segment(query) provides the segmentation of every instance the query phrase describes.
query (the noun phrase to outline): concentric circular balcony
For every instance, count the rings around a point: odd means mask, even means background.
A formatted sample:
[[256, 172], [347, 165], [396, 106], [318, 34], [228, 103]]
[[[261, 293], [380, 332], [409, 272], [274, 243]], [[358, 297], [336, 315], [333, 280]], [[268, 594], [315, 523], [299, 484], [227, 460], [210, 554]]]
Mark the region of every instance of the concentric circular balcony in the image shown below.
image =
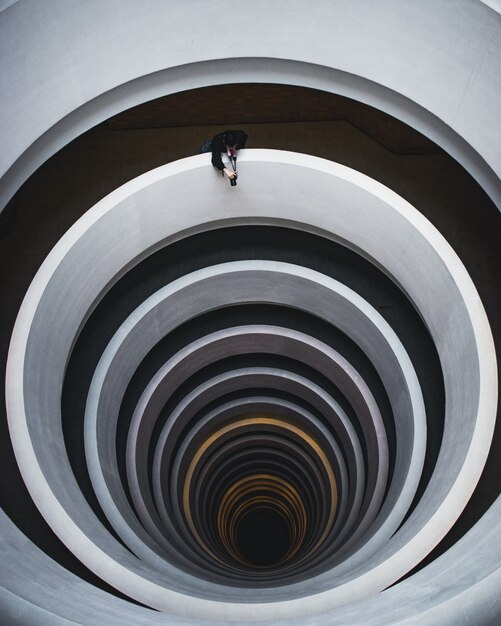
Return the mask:
[[[207, 169], [209, 157], [204, 155], [172, 163], [135, 179], [100, 202], [70, 229], [40, 268], [21, 309], [11, 343], [7, 375], [9, 425], [16, 455], [29, 490], [54, 531], [89, 569], [132, 599], [175, 615], [188, 593], [190, 617], [237, 620], [243, 611], [249, 620], [294, 619], [342, 606], [352, 597], [377, 593], [411, 571], [448, 532], [472, 494], [488, 452], [495, 419], [494, 351], [489, 326], [472, 282], [457, 256], [438, 232], [404, 200], [380, 184], [348, 168], [321, 159], [285, 152], [250, 150], [241, 156], [242, 183], [233, 190]], [[85, 495], [85, 477], [68, 455], [67, 436], [85, 447], [86, 466], [97, 502]], [[427, 420], [442, 411], [439, 454], [427, 452]], [[195, 249], [209, 249], [214, 260], [178, 273]], [[393, 328], [373, 304], [383, 297], [399, 308]], [[142, 292], [136, 307], [118, 315], [119, 292]], [[357, 291], [339, 279], [351, 264], [365, 276]], [[275, 244], [296, 238], [300, 230], [305, 243], [295, 249], [295, 263]], [[158, 287], [145, 294], [142, 280], [156, 262]], [[74, 402], [85, 404], [80, 435], [71, 422]], [[327, 252], [322, 272], [316, 269], [310, 241]], [[231, 245], [241, 239], [237, 255], [223, 245], [210, 250], [214, 235]], [[101, 319], [108, 319], [108, 340], [96, 342]], [[178, 265], [168, 269], [161, 260], [170, 251]], [[87, 369], [91, 371], [88, 387], [77, 382]], [[426, 382], [425, 370], [434, 370], [433, 381]]]
[[[499, 13], [493, 0], [460, 0], [456, 3], [330, 2], [247, 3], [238, 6], [238, 19], [220, 3], [144, 3], [92, 0], [73, 6], [15, 1], [0, 6], [0, 41], [3, 151], [0, 161], [1, 261], [5, 277], [1, 351], [6, 365], [6, 413], [2, 422], [3, 487], [0, 620], [9, 624], [271, 624], [284, 626], [500, 623], [500, 576], [496, 347], [499, 343], [499, 139], [495, 131], [499, 108]], [[233, 188], [211, 168], [208, 154], [185, 158], [205, 137], [237, 122], [250, 132], [249, 148], [239, 154], [239, 183]]]

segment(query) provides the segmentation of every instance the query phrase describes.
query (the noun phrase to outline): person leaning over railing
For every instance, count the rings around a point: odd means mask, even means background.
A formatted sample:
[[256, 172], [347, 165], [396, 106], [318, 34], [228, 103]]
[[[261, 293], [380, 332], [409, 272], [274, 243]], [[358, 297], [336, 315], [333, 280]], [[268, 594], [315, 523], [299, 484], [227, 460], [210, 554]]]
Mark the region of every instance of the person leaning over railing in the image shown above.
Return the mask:
[[212, 165], [232, 180], [237, 178], [237, 172], [230, 169], [225, 166], [222, 160], [221, 153], [228, 153], [228, 150], [234, 151], [245, 147], [248, 136], [243, 130], [227, 130], [216, 135], [210, 140], [205, 142], [201, 147], [199, 153], [212, 152]]

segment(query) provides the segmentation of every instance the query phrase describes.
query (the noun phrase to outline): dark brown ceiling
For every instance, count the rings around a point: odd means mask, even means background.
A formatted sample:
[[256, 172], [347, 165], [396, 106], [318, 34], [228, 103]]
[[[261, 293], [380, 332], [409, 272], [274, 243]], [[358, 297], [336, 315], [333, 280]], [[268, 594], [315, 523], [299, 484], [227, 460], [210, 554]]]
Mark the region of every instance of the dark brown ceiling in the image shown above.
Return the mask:
[[347, 98], [321, 91], [301, 87], [272, 84], [241, 84], [214, 86], [186, 91], [156, 99], [123, 112], [109, 119], [106, 123], [107, 127], [114, 130], [125, 130], [150, 128], [219, 125], [229, 127], [238, 127], [248, 124], [295, 122], [346, 121], [359, 129], [393, 153], [398, 155], [431, 154], [441, 152], [438, 146], [402, 122], [376, 109]]

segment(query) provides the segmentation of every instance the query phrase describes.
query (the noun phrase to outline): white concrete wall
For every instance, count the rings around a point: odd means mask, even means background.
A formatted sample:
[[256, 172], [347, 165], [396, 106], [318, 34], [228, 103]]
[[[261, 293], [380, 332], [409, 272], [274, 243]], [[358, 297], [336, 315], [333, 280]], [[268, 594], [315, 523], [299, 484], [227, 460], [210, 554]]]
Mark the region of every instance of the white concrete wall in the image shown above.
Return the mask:
[[[209, 154], [192, 157], [158, 168], [122, 186], [85, 214], [62, 239], [40, 269], [26, 297], [11, 342], [7, 378], [7, 403], [10, 429], [16, 456], [32, 497], [55, 532], [86, 565], [119, 590], [169, 615], [211, 619], [214, 624], [244, 620], [271, 624], [286, 620], [316, 619], [315, 624], [329, 624], [339, 616], [376, 625], [381, 613], [368, 618], [365, 603], [416, 565], [448, 531], [472, 494], [485, 461], [494, 428], [497, 393], [494, 349], [489, 326], [471, 279], [447, 242], [414, 208], [387, 188], [350, 169], [323, 159], [279, 151], [251, 150], [241, 156], [241, 180], [234, 190], [210, 169]], [[64, 371], [76, 335], [99, 295], [144, 256], [188, 233], [214, 228], [222, 224], [287, 223], [302, 230], [319, 233], [360, 250], [393, 278], [415, 304], [433, 337], [443, 367], [446, 398], [444, 440], [434, 475], [416, 510], [394, 536], [384, 536], [390, 494], [380, 514], [386, 518], [360, 550], [331, 571], [301, 583], [291, 592], [305, 597], [284, 600], [275, 588], [261, 594], [273, 603], [248, 604], [229, 600], [230, 593], [179, 572], [161, 571], [122, 548], [94, 518], [71, 473], [60, 424], [60, 395]], [[409, 455], [409, 463], [396, 464], [395, 479], [405, 486], [415, 484], [426, 437], [418, 383], [404, 354], [398, 356], [405, 380], [396, 377], [399, 368], [376, 341], [381, 333], [397, 355], [401, 350], [375, 311], [357, 296], [349, 313], [331, 298], [336, 282], [303, 267], [263, 261], [241, 262], [202, 269], [166, 286], [165, 291], [193, 290], [186, 304], [165, 309], [166, 320], [176, 324], [198, 314], [197, 299], [207, 297], [212, 308], [225, 287], [229, 303], [242, 300], [280, 302], [306, 310], [312, 305], [317, 314], [355, 338], [377, 368], [391, 398], [403, 398], [406, 387], [413, 398], [412, 407], [398, 409], [398, 448]], [[477, 572], [440, 597], [462, 594], [471, 583], [486, 580], [499, 566], [500, 552], [494, 545], [481, 560], [477, 558], [478, 538], [464, 539], [460, 555], [444, 557], [442, 567], [434, 566], [437, 586], [442, 584], [452, 563]], [[114, 403], [120, 397], [123, 373], [149, 348], [146, 329], [136, 337], [142, 349], [126, 347], [116, 369], [104, 354], [97, 378], [110, 370], [118, 386], [108, 393]], [[259, 284], [252, 296], [246, 293], [253, 281], [238, 275], [250, 264], [253, 269], [284, 274], [280, 279]], [[429, 609], [420, 583], [394, 592], [398, 603], [409, 594], [417, 597], [416, 613]], [[121, 345], [144, 316], [140, 307], [115, 335]], [[313, 273], [328, 293], [317, 300], [303, 282]], [[219, 284], [217, 280], [204, 292], [203, 282], [222, 272], [237, 278]], [[23, 575], [13, 564], [7, 589], [22, 585]], [[113, 426], [114, 409], [105, 405], [102, 434]], [[158, 318], [145, 324], [159, 339], [166, 331]], [[147, 311], [165, 298], [160, 291], [141, 306]], [[416, 452], [405, 452], [406, 433], [415, 435]], [[288, 301], [286, 273], [290, 272], [295, 300]], [[93, 477], [103, 460], [92, 454]], [[407, 605], [400, 604], [397, 619], [407, 618]], [[360, 315], [369, 317], [378, 331], [370, 331]], [[109, 504], [113, 500], [99, 485], [96, 489]], [[98, 401], [98, 392], [90, 390], [89, 405]], [[203, 591], [214, 594], [217, 601], [200, 598]], [[60, 615], [56, 596], [50, 609]], [[182, 582], [189, 600], [177, 588]], [[411, 500], [397, 513], [404, 515]], [[415, 425], [405, 421], [412, 413]], [[110, 354], [118, 349], [112, 340]], [[52, 446], [45, 444], [49, 432]]]

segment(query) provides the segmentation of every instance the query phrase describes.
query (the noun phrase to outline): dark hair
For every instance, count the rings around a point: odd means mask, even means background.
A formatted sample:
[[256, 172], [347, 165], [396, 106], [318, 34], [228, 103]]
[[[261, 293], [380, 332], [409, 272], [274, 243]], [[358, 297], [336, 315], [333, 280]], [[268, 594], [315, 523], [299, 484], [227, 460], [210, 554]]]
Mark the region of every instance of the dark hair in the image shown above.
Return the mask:
[[225, 146], [234, 147], [237, 143], [237, 137], [233, 132], [229, 131], [224, 133], [223, 138], [223, 139]]

